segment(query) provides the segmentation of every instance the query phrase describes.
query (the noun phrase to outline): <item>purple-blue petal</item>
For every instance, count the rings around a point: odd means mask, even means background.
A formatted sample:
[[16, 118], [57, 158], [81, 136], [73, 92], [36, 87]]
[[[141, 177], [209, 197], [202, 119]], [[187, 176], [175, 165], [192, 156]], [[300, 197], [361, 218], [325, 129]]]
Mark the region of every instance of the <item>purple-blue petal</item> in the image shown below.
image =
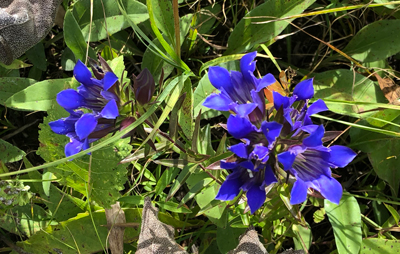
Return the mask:
[[221, 160], [220, 163], [220, 167], [223, 169], [228, 169], [232, 170], [236, 168], [239, 165], [235, 162], [226, 162], [225, 160]]
[[232, 200], [239, 194], [242, 183], [240, 179], [240, 174], [232, 173], [228, 175], [226, 179], [221, 186], [215, 198], [216, 199], [224, 201]]
[[296, 85], [293, 91], [293, 95], [297, 97], [296, 101], [301, 100], [305, 100], [310, 99], [314, 96], [313, 79], [314, 78], [312, 78], [303, 81]]
[[273, 144], [278, 136], [279, 137], [281, 130], [283, 126], [275, 121], [271, 122], [264, 121], [261, 126], [261, 129], [263, 132], [268, 141], [269, 145], [273, 145]]
[[266, 163], [268, 161], [269, 157], [269, 153], [270, 149], [269, 148], [262, 145], [256, 145], [253, 150], [251, 154], [252, 154], [252, 156], [256, 158], [256, 159], [261, 161], [262, 163]]
[[285, 152], [280, 153], [277, 157], [279, 162], [283, 165], [285, 171], [291, 169], [294, 162], [297, 154], [292, 152], [289, 147], [289, 150]]
[[250, 81], [252, 80], [252, 76], [251, 75], [255, 70], [256, 64], [254, 60], [257, 55], [257, 53], [258, 52], [254, 51], [243, 56], [240, 61], [240, 69], [243, 75], [246, 80]]
[[229, 150], [238, 156], [242, 158], [248, 159], [249, 154], [247, 150], [247, 145], [243, 143], [240, 143], [229, 147]]
[[67, 109], [76, 109], [82, 107], [86, 105], [85, 100], [85, 98], [76, 91], [72, 89], [68, 89], [63, 91], [62, 91], [57, 94], [56, 100], [58, 104]]
[[[322, 140], [325, 131], [323, 125], [319, 125], [308, 137], [303, 140], [303, 145], [307, 146], [308, 147], [314, 147], [321, 146], [322, 144]], [[305, 126], [305, 128], [310, 127], [315, 127], [311, 125], [308, 126]]]
[[103, 80], [103, 87], [105, 91], [106, 89], [106, 91], [111, 87], [118, 81], [118, 77], [112, 72], [107, 72], [104, 77]]
[[[97, 139], [92, 139], [90, 140], [87, 138], [83, 140], [82, 150], [85, 150], [89, 148], [90, 147], [89, 143], [93, 142]], [[92, 153], [87, 153], [90, 154]]]
[[258, 169], [256, 169], [252, 161], [248, 160], [247, 160], [240, 162], [238, 165], [243, 168], [248, 169], [252, 171], [258, 171]]
[[255, 103], [262, 113], [262, 114], [264, 118], [265, 110], [265, 97], [263, 93], [264, 92], [256, 92], [255, 90], [251, 90], [251, 97], [254, 103]]
[[238, 114], [238, 116], [243, 117], [247, 117], [257, 106], [257, 104], [253, 103], [247, 103], [245, 104], [237, 104], [231, 105], [231, 110]]
[[324, 101], [320, 99], [319, 99], [316, 101], [311, 105], [309, 107], [307, 111], [307, 115], [311, 116], [312, 115], [321, 112], [329, 110]]
[[234, 89], [229, 72], [229, 71], [224, 68], [218, 66], [214, 66], [209, 68], [208, 76], [211, 83], [214, 87], [220, 90], [221, 90], [222, 87], [228, 94], [232, 93]]
[[228, 97], [222, 93], [216, 94], [215, 92], [207, 97], [203, 103], [203, 106], [213, 109], [221, 111], [229, 111], [230, 109], [230, 104], [234, 102]]
[[341, 199], [343, 190], [341, 185], [336, 179], [329, 177], [324, 176], [326, 175], [321, 175], [321, 176], [318, 180], [319, 186], [320, 184], [320, 189], [317, 189], [323, 196], [331, 202], [337, 204], [339, 204], [340, 200]]
[[227, 127], [228, 131], [234, 138], [239, 139], [245, 138], [246, 136], [252, 132], [257, 131], [257, 128], [247, 119], [242, 117], [231, 115], [230, 116], [227, 121]]
[[293, 205], [299, 204], [304, 202], [306, 200], [307, 196], [307, 191], [308, 187], [307, 183], [301, 180], [302, 179], [297, 179], [292, 188], [291, 193], [290, 204]]
[[92, 114], [85, 114], [76, 122], [75, 127], [76, 133], [80, 140], [81, 139], [82, 140], [88, 137], [90, 133], [92, 133], [94, 129], [95, 129], [97, 124], [97, 120], [95, 116]]
[[248, 204], [250, 208], [252, 214], [257, 210], [264, 204], [266, 197], [265, 189], [264, 188], [257, 185], [252, 186], [247, 192], [247, 198]]
[[71, 139], [71, 142], [67, 144], [66, 145], [64, 150], [66, 157], [68, 157], [78, 153], [82, 150], [83, 143], [80, 141], [75, 139]]
[[74, 122], [72, 121], [65, 121], [65, 119], [60, 119], [55, 121], [49, 122], [49, 125], [52, 131], [58, 134], [63, 135], [64, 135], [75, 130]]
[[271, 74], [270, 73], [266, 75], [260, 80], [260, 81], [256, 88], [256, 92], [260, 92], [263, 89], [271, 85], [276, 82], [276, 81], [275, 77]]
[[330, 147], [330, 155], [329, 162], [336, 166], [337, 167], [344, 167], [348, 165], [356, 156], [357, 154], [351, 149], [347, 147], [338, 145], [337, 145]]
[[273, 94], [274, 106], [276, 110], [279, 110], [280, 107], [287, 108], [290, 106], [290, 99], [288, 97], [284, 96], [277, 92], [273, 91]]
[[103, 98], [104, 98], [108, 101], [112, 100], [119, 101], [119, 99], [117, 95], [111, 92], [103, 90], [101, 90], [100, 94], [101, 94]]
[[92, 79], [91, 81], [92, 76], [91, 72], [89, 70], [81, 60], [78, 60], [78, 61], [75, 66], [73, 72], [74, 76], [78, 82], [79, 82], [85, 85], [92, 85]]
[[103, 109], [100, 114], [103, 118], [110, 119], [114, 119], [119, 116], [119, 112], [117, 104], [115, 100], [110, 100]]
[[267, 164], [265, 165], [264, 178], [264, 182], [265, 186], [267, 186], [273, 183], [277, 183], [278, 182], [276, 177], [272, 169], [269, 164]]

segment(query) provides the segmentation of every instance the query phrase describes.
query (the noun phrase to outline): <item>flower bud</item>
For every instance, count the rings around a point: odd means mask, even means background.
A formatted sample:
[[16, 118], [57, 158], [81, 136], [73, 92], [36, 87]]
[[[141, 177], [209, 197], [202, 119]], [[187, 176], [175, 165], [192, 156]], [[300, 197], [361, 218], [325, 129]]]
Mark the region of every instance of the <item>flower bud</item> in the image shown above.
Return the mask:
[[149, 103], [154, 93], [155, 89], [155, 82], [150, 72], [146, 67], [137, 77], [133, 74], [133, 87], [136, 100], [142, 105]]

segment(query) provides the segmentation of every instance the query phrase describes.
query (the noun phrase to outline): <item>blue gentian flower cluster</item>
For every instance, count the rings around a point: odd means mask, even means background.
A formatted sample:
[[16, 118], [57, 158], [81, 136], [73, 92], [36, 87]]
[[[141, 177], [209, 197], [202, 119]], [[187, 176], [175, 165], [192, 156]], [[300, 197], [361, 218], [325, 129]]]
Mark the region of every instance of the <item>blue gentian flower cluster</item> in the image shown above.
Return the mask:
[[118, 77], [111, 71], [104, 73], [95, 71], [97, 78], [94, 78], [88, 68], [79, 60], [74, 68], [73, 73], [77, 81], [81, 84], [77, 90], [69, 89], [62, 91], [58, 94], [56, 100], [70, 115], [66, 118], [64, 118], [48, 123], [54, 133], [65, 135], [70, 138], [70, 142], [65, 147], [65, 153], [67, 157], [89, 148], [89, 144], [108, 134], [114, 128], [115, 120], [119, 115], [119, 98], [113, 91], [112, 87], [117, 83]]
[[273, 101], [275, 112], [273, 119], [267, 117], [264, 89], [277, 82], [271, 73], [259, 79], [254, 76], [256, 51], [243, 56], [240, 62], [240, 71], [229, 71], [221, 67], [210, 67], [208, 75], [212, 85], [220, 91], [207, 97], [202, 105], [216, 110], [232, 112], [227, 121], [227, 130], [234, 138], [243, 141], [228, 148], [235, 155], [220, 162], [220, 167], [231, 171], [222, 185], [215, 199], [226, 201], [232, 200], [242, 191], [246, 192], [248, 204], [252, 214], [264, 204], [266, 197], [265, 187], [277, 182], [278, 163], [289, 173], [296, 178], [291, 194], [290, 203], [294, 205], [306, 201], [308, 188], [319, 191], [323, 197], [334, 203], [338, 204], [342, 195], [342, 188], [339, 182], [332, 177], [331, 168], [344, 167], [350, 163], [357, 154], [347, 147], [338, 145], [327, 147], [323, 146], [322, 138], [324, 137], [325, 131], [323, 125], [314, 125], [310, 116], [329, 109], [321, 99], [308, 106], [309, 100], [314, 96], [313, 79], [307, 79], [296, 85], [291, 96], [285, 96], [273, 90]]
[[[75, 79], [81, 84], [76, 90], [72, 89], [68, 89], [58, 93], [56, 100], [70, 115], [67, 117], [48, 123], [53, 132], [61, 135], [65, 135], [70, 138], [70, 142], [65, 146], [65, 154], [67, 157], [89, 148], [89, 144], [105, 136], [111, 132], [122, 130], [126, 128], [135, 122], [138, 112], [136, 105], [139, 105], [142, 110], [151, 103], [153, 95], [155, 91], [155, 82], [153, 77], [148, 69], [142, 70], [138, 76], [132, 75], [133, 84], [123, 87], [119, 85], [118, 78], [112, 71], [110, 67], [104, 59], [99, 56], [100, 65], [94, 60], [89, 58], [89, 62], [92, 67], [94, 78], [88, 68], [79, 59], [75, 66], [73, 72]], [[148, 138], [142, 126], [139, 126], [122, 137], [122, 138], [133, 136], [137, 133], [143, 138]], [[153, 142], [149, 139], [148, 143], [155, 150]], [[122, 118], [117, 121], [117, 117]]]

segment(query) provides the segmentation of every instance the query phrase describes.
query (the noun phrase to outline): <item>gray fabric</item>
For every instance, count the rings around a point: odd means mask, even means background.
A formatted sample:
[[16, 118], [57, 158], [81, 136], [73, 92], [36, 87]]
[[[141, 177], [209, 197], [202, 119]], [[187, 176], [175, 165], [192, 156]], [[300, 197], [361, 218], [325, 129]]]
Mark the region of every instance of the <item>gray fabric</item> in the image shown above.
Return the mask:
[[7, 64], [11, 64], [13, 60], [24, 54], [27, 50], [36, 44], [46, 36], [50, 30], [53, 24], [57, 8], [63, 0], [0, 0], [0, 62]]
[[180, 246], [176, 243], [174, 236], [174, 228], [171, 226], [163, 223], [158, 220], [158, 209], [153, 206], [149, 197], [146, 197], [142, 214], [142, 220], [141, 231], [139, 236], [136, 254], [186, 254], [188, 253]]
[[239, 244], [236, 249], [232, 250], [227, 254], [268, 254], [268, 253], [265, 248], [259, 240], [257, 232], [256, 232], [252, 226], [250, 226], [244, 234], [239, 237]]

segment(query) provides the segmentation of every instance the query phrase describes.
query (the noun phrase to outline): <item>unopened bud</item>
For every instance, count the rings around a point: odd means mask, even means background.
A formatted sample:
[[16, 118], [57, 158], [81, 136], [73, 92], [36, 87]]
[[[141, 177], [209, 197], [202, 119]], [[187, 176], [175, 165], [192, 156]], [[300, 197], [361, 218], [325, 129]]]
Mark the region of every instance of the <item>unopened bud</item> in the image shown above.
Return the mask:
[[146, 67], [137, 77], [133, 74], [133, 87], [135, 95], [136, 100], [142, 105], [149, 103], [154, 93], [155, 89], [155, 82], [153, 77], [150, 72]]

